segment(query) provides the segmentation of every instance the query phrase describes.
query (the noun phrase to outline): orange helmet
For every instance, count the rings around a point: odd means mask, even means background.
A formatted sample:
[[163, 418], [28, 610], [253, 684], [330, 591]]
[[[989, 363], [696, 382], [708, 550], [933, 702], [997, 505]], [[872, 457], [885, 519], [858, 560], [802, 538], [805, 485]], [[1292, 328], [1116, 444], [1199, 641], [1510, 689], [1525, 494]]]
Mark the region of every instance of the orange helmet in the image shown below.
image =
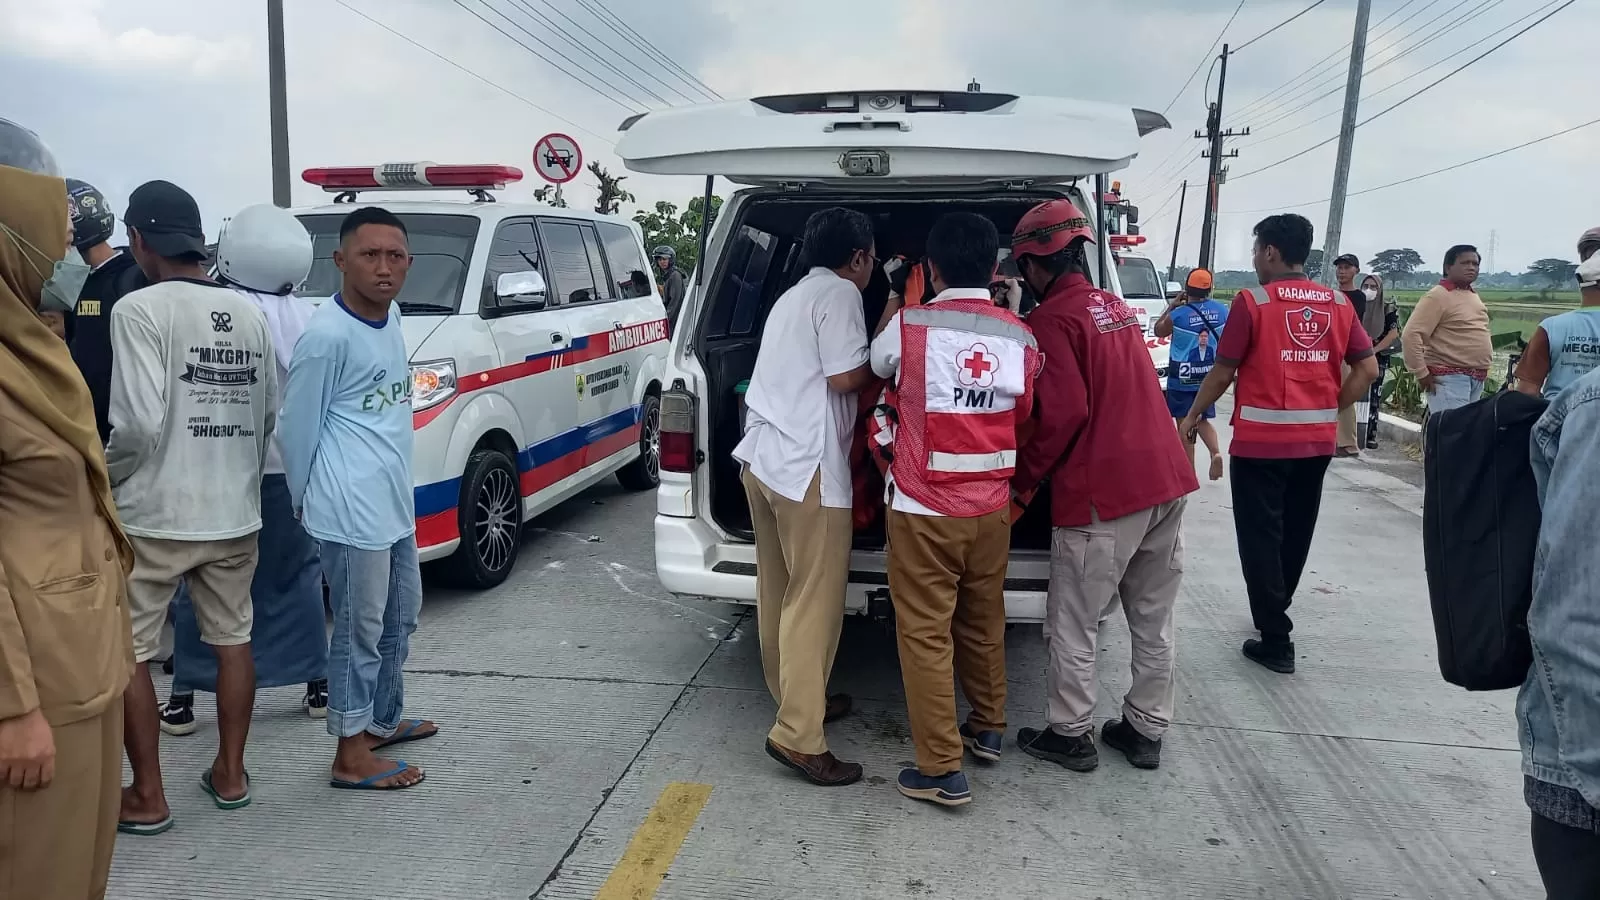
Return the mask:
[[1049, 256], [1067, 248], [1079, 238], [1093, 242], [1095, 238], [1088, 218], [1068, 199], [1055, 199], [1037, 205], [1022, 217], [1013, 233], [1012, 246], [1014, 256], [1028, 255]]
[[1186, 287], [1196, 290], [1209, 291], [1213, 289], [1213, 277], [1211, 271], [1202, 268], [1192, 270], [1187, 277]]

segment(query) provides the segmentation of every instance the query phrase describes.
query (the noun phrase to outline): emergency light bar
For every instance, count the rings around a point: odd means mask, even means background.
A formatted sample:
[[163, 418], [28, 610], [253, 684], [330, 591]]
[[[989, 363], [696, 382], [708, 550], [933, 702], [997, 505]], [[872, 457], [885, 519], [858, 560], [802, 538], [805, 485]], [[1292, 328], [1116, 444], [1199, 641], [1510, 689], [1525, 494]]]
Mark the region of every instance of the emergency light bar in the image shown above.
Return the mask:
[[507, 184], [522, 180], [523, 172], [517, 167], [491, 164], [473, 165], [440, 165], [430, 162], [384, 164], [374, 167], [330, 167], [305, 169], [302, 175], [304, 181], [332, 193], [351, 193], [361, 190], [461, 190], [479, 192], [491, 189], [504, 189]]
[[1113, 248], [1122, 247], [1128, 247], [1142, 245], [1148, 241], [1145, 235], [1132, 235], [1114, 234], [1109, 236], [1109, 242]]

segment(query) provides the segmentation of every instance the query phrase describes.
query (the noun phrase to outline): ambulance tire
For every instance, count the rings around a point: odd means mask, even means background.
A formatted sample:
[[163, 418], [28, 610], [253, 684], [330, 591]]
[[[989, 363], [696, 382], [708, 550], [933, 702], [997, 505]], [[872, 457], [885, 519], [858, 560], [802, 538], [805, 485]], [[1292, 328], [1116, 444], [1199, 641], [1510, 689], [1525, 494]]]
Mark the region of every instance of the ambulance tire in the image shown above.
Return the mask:
[[643, 492], [656, 489], [660, 482], [660, 398], [653, 394], [646, 394], [641, 410], [640, 456], [617, 472], [618, 480], [626, 490]]
[[[461, 543], [452, 555], [438, 562], [439, 574], [446, 583], [468, 589], [486, 589], [502, 584], [514, 567], [520, 546], [521, 526], [521, 501], [517, 469], [502, 450], [482, 446], [471, 455], [464, 472], [459, 507]], [[491, 518], [483, 522], [476, 521], [481, 514]]]

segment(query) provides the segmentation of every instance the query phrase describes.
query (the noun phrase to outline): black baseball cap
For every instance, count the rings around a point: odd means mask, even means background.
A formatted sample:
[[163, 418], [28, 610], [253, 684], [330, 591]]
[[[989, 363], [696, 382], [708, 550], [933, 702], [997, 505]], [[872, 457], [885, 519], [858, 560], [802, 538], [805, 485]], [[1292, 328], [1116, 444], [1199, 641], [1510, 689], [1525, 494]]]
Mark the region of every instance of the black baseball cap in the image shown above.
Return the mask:
[[1359, 269], [1360, 267], [1359, 259], [1353, 254], [1347, 254], [1339, 255], [1334, 261], [1334, 265], [1337, 266], [1346, 264]]
[[124, 219], [125, 226], [137, 231], [151, 251], [164, 258], [175, 259], [190, 257], [204, 259], [207, 255], [203, 228], [197, 203], [187, 191], [167, 181], [156, 180], [145, 183], [132, 192]]

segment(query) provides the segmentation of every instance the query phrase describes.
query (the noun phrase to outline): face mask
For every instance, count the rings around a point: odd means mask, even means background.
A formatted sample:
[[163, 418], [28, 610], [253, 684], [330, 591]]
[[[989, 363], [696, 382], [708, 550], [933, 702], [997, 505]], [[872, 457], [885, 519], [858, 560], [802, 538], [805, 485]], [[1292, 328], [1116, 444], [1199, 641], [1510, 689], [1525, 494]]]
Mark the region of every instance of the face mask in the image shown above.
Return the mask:
[[[64, 258], [54, 263], [52, 273], [47, 277], [30, 261], [36, 273], [45, 279], [41, 292], [40, 311], [69, 313], [74, 310], [83, 287], [93, 268], [85, 262], [76, 248], [69, 245]], [[32, 251], [33, 256], [46, 259], [50, 258], [7, 225], [0, 224], [1, 228], [25, 256], [30, 255], [25, 251]]]

